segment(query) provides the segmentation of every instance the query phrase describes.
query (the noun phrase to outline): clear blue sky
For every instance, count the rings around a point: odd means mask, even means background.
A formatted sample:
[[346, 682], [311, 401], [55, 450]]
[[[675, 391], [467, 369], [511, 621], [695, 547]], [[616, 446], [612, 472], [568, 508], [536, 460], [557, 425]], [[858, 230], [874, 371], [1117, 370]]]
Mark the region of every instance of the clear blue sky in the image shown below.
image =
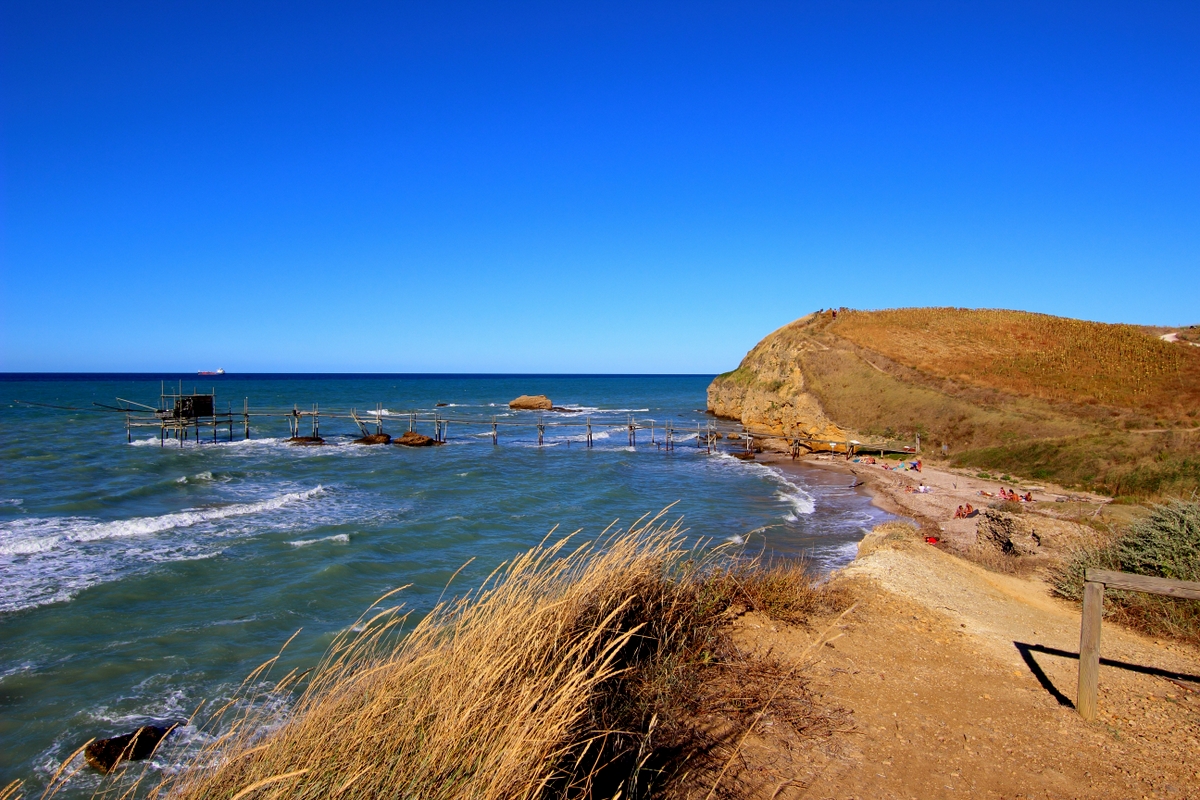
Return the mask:
[[3, 0], [0, 135], [0, 370], [82, 370], [700, 372], [729, 370], [767, 332], [817, 307], [935, 305], [1012, 307], [1100, 320], [1161, 324], [1200, 323], [1200, 4], [931, 3], [327, 3], [112, 3]]

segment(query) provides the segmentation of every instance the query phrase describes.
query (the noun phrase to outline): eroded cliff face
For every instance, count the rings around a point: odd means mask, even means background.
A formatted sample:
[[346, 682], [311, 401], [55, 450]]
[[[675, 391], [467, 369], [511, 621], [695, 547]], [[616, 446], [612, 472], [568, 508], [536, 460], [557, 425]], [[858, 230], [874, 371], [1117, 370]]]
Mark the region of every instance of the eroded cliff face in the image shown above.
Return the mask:
[[847, 433], [826, 415], [818, 399], [806, 389], [804, 371], [805, 356], [826, 346], [811, 337], [807, 331], [816, 315], [809, 315], [770, 334], [748, 353], [736, 370], [717, 377], [707, 389], [708, 409], [719, 417], [738, 420], [752, 431], [844, 441]]

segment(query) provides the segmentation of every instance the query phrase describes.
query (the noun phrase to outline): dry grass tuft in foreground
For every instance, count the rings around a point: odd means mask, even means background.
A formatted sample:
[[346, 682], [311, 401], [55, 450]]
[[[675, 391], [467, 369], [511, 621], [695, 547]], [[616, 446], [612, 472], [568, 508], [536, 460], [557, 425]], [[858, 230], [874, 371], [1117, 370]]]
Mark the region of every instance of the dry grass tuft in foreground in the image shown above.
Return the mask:
[[[288, 721], [272, 730], [252, 711], [232, 721], [210, 720], [227, 731], [187, 769], [166, 779], [157, 792], [173, 798], [417, 798], [722, 797], [737, 783], [736, 757], [743, 735], [765, 716], [802, 736], [830, 735], [841, 718], [818, 707], [799, 676], [769, 659], [740, 654], [723, 632], [724, 621], [739, 607], [753, 607], [798, 623], [813, 611], [834, 609], [844, 600], [815, 587], [810, 575], [795, 566], [770, 567], [741, 563], [719, 549], [705, 555], [684, 545], [679, 524], [665, 525], [660, 516], [590, 544], [575, 544], [570, 536], [532, 549], [496, 571], [480, 588], [455, 601], [440, 604], [405, 633], [402, 609], [372, 607], [352, 630], [337, 640], [301, 690]], [[726, 721], [718, 735], [697, 720], [714, 713]], [[280, 692], [296, 690], [297, 677], [289, 675], [280, 684]]]

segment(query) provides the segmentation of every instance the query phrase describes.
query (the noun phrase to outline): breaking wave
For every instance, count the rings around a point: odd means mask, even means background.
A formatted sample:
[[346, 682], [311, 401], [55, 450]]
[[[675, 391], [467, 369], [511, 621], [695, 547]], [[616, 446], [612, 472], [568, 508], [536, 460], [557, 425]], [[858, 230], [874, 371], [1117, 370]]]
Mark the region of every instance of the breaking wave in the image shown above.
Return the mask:
[[154, 564], [207, 559], [220, 555], [229, 536], [252, 535], [263, 530], [260, 523], [230, 524], [237, 519], [276, 511], [289, 505], [315, 498], [324, 492], [322, 485], [309, 490], [287, 493], [257, 501], [122, 520], [102, 521], [85, 517], [51, 517], [20, 519], [0, 526], [0, 569], [6, 578], [0, 582], [0, 612], [13, 611], [69, 600], [82, 590]]
[[310, 490], [284, 494], [257, 502], [235, 504], [208, 509], [191, 510], [155, 516], [103, 522], [77, 517], [47, 518], [34, 518], [20, 521], [0, 529], [0, 555], [19, 555], [48, 550], [64, 542], [93, 542], [106, 539], [152, 534], [219, 520], [274, 510], [290, 503], [310, 499], [324, 492], [322, 485]]
[[310, 539], [305, 539], [290, 541], [287, 543], [294, 547], [302, 547], [322, 542], [330, 542], [348, 544], [350, 540], [349, 534], [339, 534], [329, 536]]

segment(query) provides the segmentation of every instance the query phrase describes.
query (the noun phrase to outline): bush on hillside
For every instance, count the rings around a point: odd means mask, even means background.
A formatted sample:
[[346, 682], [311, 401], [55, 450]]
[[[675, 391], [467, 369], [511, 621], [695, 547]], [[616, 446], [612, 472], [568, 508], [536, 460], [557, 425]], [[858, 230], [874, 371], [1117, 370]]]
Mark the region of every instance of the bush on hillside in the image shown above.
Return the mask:
[[1114, 542], [1114, 554], [1123, 571], [1178, 580], [1200, 581], [1200, 503], [1177, 502], [1156, 506], [1149, 517], [1134, 524], [1127, 533]]
[[[1077, 551], [1053, 576], [1054, 589], [1061, 597], [1081, 601], [1086, 570], [1090, 568], [1107, 569], [1178, 580], [1200, 581], [1200, 503], [1174, 501], [1167, 504], [1155, 506], [1149, 516], [1132, 525], [1126, 532], [1096, 546]], [[1146, 632], [1200, 642], [1200, 601], [1187, 601], [1135, 592], [1111, 591], [1105, 593], [1105, 616]]]

